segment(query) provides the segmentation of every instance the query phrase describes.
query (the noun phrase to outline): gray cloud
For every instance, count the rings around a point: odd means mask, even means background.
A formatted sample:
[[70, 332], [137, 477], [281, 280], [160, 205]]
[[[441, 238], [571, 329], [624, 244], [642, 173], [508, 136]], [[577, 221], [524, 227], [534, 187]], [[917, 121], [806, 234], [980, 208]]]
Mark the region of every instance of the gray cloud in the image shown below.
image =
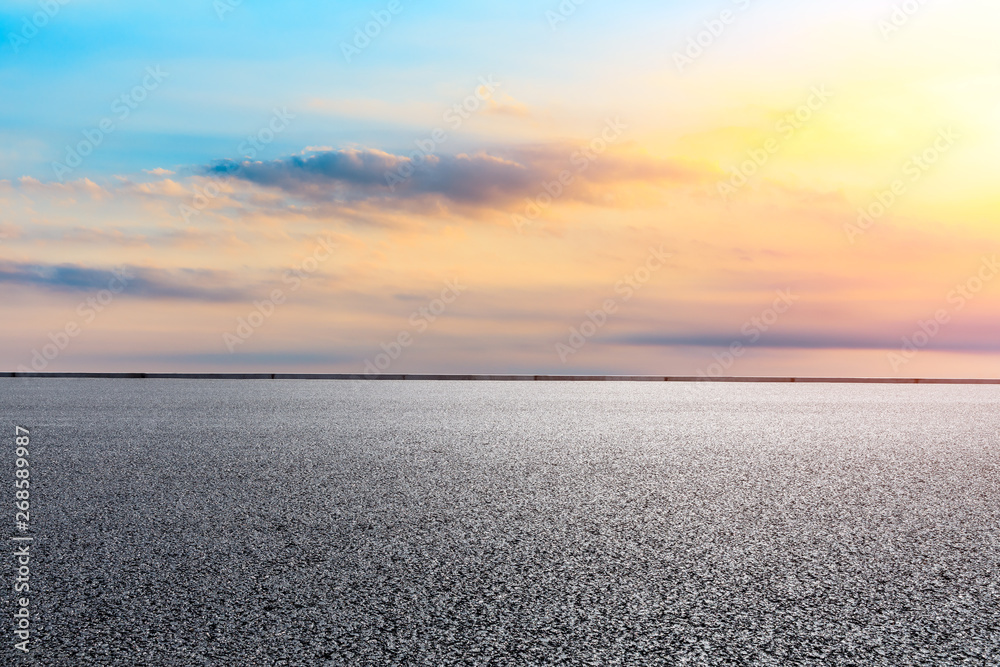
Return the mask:
[[428, 195], [437, 195], [457, 203], [478, 206], [492, 206], [542, 194], [544, 184], [556, 182], [563, 171], [572, 174], [573, 183], [564, 189], [569, 197], [584, 196], [587, 185], [634, 181], [686, 183], [701, 180], [708, 174], [705, 168], [678, 162], [644, 158], [624, 159], [608, 153], [586, 162], [579, 148], [572, 145], [546, 145], [511, 149], [502, 156], [481, 153], [473, 155], [426, 155], [402, 156], [369, 149], [348, 149], [328, 151], [307, 156], [296, 156], [264, 162], [244, 162], [222, 161], [203, 169], [209, 175], [228, 175], [249, 182], [320, 200], [384, 198], [413, 198]]
[[[898, 326], [899, 335], [861, 334], [837, 334], [802, 332], [780, 334], [775, 332], [768, 333], [755, 343], [751, 343], [747, 337], [728, 336], [712, 333], [628, 335], [601, 339], [601, 343], [629, 346], [667, 347], [700, 347], [726, 349], [738, 341], [748, 348], [822, 350], [831, 349], [870, 350], [892, 350], [900, 348], [903, 335], [911, 336], [915, 328], [913, 324]], [[976, 335], [973, 331], [946, 331], [927, 345], [925, 349], [948, 351], [1000, 351], [1000, 343], [989, 336]]]
[[[173, 271], [132, 267], [125, 267], [122, 275], [126, 278], [123, 294], [150, 299], [179, 299], [209, 302], [229, 302], [246, 300], [253, 297], [253, 292], [244, 288], [237, 288], [227, 285], [226, 275], [214, 271], [185, 269]], [[100, 269], [68, 264], [50, 265], [0, 262], [0, 283], [42, 288], [50, 291], [69, 293], [90, 293], [109, 288], [113, 281], [116, 287], [120, 286], [112, 269]]]

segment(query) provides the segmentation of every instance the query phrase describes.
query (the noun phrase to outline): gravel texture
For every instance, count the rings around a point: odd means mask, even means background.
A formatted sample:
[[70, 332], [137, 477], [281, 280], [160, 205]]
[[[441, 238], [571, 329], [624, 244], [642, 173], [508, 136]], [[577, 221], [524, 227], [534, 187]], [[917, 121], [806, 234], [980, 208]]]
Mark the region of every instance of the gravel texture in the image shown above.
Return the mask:
[[[4, 479], [12, 481], [14, 424], [31, 428], [33, 665], [60, 665], [1000, 665], [1000, 547], [1000, 390], [986, 386], [696, 384], [22, 379], [0, 379], [0, 416], [9, 433]], [[0, 664], [22, 664], [9, 633]], [[13, 581], [14, 557], [1, 563], [5, 581]], [[4, 583], [4, 615], [13, 614], [10, 587]]]

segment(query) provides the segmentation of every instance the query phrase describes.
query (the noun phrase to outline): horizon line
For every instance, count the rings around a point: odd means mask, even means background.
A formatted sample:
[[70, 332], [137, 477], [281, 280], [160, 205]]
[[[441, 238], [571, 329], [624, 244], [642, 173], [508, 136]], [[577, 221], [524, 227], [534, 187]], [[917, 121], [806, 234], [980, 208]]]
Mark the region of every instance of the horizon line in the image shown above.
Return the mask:
[[875, 377], [823, 377], [735, 376], [718, 377], [704, 376], [618, 375], [478, 374], [377, 374], [315, 373], [311, 374], [291, 373], [168, 373], [124, 372], [118, 373], [84, 372], [0, 372], [0, 378], [71, 379], [182, 379], [205, 380], [352, 380], [423, 381], [555, 381], [570, 382], [593, 381], [628, 382], [690, 382], [757, 383], [843, 383], [870, 384], [947, 384], [1000, 385], [1000, 378], [897, 378]]

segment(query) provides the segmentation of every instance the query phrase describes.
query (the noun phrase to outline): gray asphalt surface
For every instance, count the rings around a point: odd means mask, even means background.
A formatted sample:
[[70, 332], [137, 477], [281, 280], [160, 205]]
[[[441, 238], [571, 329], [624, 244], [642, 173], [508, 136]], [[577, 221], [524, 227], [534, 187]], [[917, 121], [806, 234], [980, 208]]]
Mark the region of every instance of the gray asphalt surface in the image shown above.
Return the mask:
[[[1000, 661], [998, 586], [1000, 547], [1000, 392], [996, 387], [811, 385], [103, 380], [0, 379], [0, 417], [9, 431], [3, 486], [12, 501], [14, 424], [31, 428], [33, 665], [999, 665]], [[14, 558], [3, 558], [4, 615], [10, 620]], [[10, 632], [1, 659], [21, 665]]]

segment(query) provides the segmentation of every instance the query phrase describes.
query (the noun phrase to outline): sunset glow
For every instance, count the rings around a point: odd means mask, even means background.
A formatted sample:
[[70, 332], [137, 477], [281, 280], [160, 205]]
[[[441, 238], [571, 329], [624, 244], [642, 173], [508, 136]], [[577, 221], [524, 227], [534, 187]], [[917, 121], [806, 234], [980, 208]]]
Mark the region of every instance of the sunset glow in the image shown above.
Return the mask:
[[987, 2], [638, 2], [374, 3], [253, 3], [180, 1], [163, 7], [73, 0], [39, 22], [37, 2], [6, 2], [0, 51], [0, 284], [3, 370], [362, 372], [380, 359], [379, 372], [570, 373], [997, 377], [1000, 373], [1000, 226], [994, 157], [1000, 149], [1000, 85], [995, 34], [1000, 5]]

